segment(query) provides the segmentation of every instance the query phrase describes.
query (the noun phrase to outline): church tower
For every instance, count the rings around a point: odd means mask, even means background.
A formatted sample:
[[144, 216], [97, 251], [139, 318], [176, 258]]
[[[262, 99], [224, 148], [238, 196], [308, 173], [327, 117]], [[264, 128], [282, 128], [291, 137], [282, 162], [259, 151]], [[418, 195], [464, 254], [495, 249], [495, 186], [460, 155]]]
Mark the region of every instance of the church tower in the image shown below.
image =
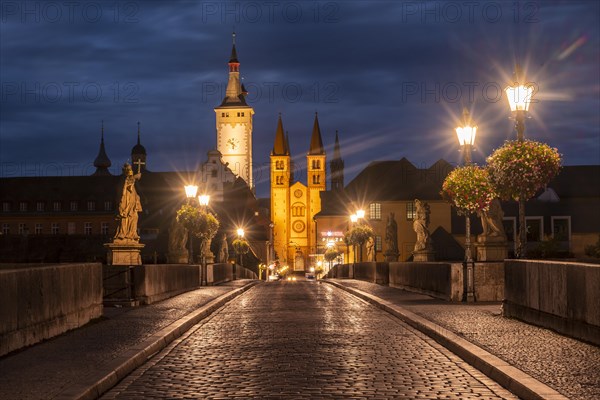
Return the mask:
[[101, 141], [98, 155], [94, 161], [94, 166], [96, 167], [96, 171], [91, 175], [96, 176], [104, 176], [111, 175], [110, 171], [107, 169], [111, 166], [111, 162], [107, 155], [105, 150], [104, 139], [104, 123], [102, 120], [101, 135]]
[[273, 245], [278, 257], [281, 262], [287, 262], [287, 256], [289, 241], [289, 210], [290, 188], [290, 176], [291, 160], [288, 142], [284, 132], [281, 115], [280, 113], [278, 121], [273, 149], [270, 156], [271, 184], [271, 220], [274, 224], [273, 231]]
[[341, 156], [338, 134], [337, 129], [336, 131], [333, 158], [330, 162], [331, 182], [331, 190], [334, 191], [340, 190], [344, 188], [344, 162]]
[[307, 222], [309, 227], [308, 236], [308, 241], [311, 251], [317, 252], [317, 246], [316, 239], [317, 235], [316, 228], [316, 224], [313, 218], [321, 209], [321, 205], [320, 192], [326, 190], [326, 154], [323, 145], [321, 133], [319, 125], [317, 112], [315, 116], [309, 151], [307, 155], [307, 160], [308, 212], [310, 217]]
[[232, 36], [233, 42], [229, 64], [229, 78], [225, 96], [221, 104], [215, 108], [216, 118], [217, 149], [221, 152], [223, 160], [235, 174], [245, 180], [249, 187], [253, 189], [252, 158], [252, 119], [254, 112], [253, 108], [247, 105], [245, 97], [247, 93], [240, 80], [239, 69], [240, 63], [237, 56], [234, 31]]
[[132, 148], [131, 152], [132, 168], [134, 173], [141, 172], [146, 172], [146, 158], [147, 156], [145, 146], [141, 145], [140, 136], [140, 122], [137, 123], [138, 128], [137, 133], [137, 144]]

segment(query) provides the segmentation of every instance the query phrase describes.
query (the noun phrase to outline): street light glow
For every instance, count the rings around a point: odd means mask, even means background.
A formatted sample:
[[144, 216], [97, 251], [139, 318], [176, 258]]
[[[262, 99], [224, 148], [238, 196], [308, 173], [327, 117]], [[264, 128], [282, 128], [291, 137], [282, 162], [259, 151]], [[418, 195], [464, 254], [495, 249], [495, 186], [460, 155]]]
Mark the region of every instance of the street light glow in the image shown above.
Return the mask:
[[198, 191], [198, 186], [196, 185], [186, 185], [184, 187], [187, 199], [188, 198], [192, 198], [196, 197], [197, 189]]
[[358, 216], [356, 214], [352, 214], [350, 217], [350, 219], [352, 223], [356, 223], [358, 220]]
[[517, 64], [515, 70], [513, 77], [513, 83], [505, 88], [505, 92], [512, 112], [524, 111], [527, 112], [532, 99], [534, 88], [533, 86], [524, 84], [524, 79], [520, 65]]
[[237, 235], [240, 237], [244, 237], [244, 229], [240, 228], [238, 228], [237, 231]]
[[365, 217], [365, 211], [362, 209], [360, 209], [356, 211], [356, 215], [358, 219], [361, 219]]
[[198, 195], [198, 200], [200, 205], [203, 206], [208, 206], [210, 200], [210, 196], [206, 194], [204, 194], [199, 196]]

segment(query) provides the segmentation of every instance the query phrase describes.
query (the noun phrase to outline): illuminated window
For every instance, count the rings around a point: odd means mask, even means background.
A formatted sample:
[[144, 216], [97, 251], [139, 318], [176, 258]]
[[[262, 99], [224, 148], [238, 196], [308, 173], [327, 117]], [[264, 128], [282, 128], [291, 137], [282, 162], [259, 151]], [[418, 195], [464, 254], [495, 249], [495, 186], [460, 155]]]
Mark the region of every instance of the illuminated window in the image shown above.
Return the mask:
[[19, 223], [18, 226], [18, 234], [22, 235], [28, 233], [28, 231], [27, 227], [25, 223]]
[[52, 223], [51, 226], [51, 234], [55, 235], [59, 234], [59, 224], [57, 223]]
[[109, 225], [109, 223], [107, 222], [102, 222], [101, 225], [101, 234], [104, 235], [108, 235]]
[[90, 222], [85, 222], [84, 225], [84, 234], [87, 235], [91, 235], [92, 233], [92, 223]]
[[369, 206], [369, 219], [372, 220], [381, 220], [381, 204], [379, 203], [371, 203]]
[[406, 219], [407, 221], [411, 221], [414, 220], [415, 216], [415, 206], [413, 202], [411, 202], [406, 204]]
[[2, 234], [5, 235], [9, 235], [10, 233], [10, 225], [8, 223], [4, 223], [3, 225], [2, 223]]
[[378, 251], [382, 251], [382, 237], [380, 236], [376, 236], [375, 239], [375, 250]]
[[41, 235], [43, 232], [43, 228], [42, 224], [38, 223], [36, 223], [35, 226], [35, 234], [37, 235]]

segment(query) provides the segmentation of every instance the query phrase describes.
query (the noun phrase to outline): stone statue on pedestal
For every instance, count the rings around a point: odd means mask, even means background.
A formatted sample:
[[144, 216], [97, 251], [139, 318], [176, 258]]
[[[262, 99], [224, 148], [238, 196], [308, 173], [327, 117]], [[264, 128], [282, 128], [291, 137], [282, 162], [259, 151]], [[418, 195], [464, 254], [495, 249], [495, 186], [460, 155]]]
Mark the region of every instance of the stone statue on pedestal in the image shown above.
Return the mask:
[[503, 218], [504, 214], [501, 205], [500, 200], [496, 198], [490, 203], [489, 210], [485, 212], [479, 212], [478, 215], [481, 219], [483, 231], [477, 238], [476, 248], [478, 261], [501, 261], [508, 257], [508, 249], [507, 238], [503, 224]]
[[478, 212], [478, 215], [481, 219], [481, 223], [484, 231], [478, 237], [478, 242], [495, 241], [503, 242], [506, 241], [506, 235], [504, 230], [503, 221], [504, 214], [501, 205], [500, 200], [496, 198], [490, 204], [488, 211]]
[[138, 226], [138, 213], [142, 211], [140, 198], [136, 191], [135, 182], [141, 178], [141, 172], [134, 175], [131, 166], [126, 163], [123, 167], [123, 174], [120, 188], [118, 212], [118, 226], [112, 242], [103, 245], [108, 249], [107, 258], [108, 265], [126, 266], [141, 265], [141, 249], [145, 246], [139, 243], [140, 238], [137, 231]]
[[188, 251], [186, 247], [188, 238], [187, 230], [184, 228], [182, 224], [178, 222], [176, 218], [174, 217], [169, 228], [168, 257], [170, 263], [188, 263]]
[[138, 217], [138, 213], [142, 211], [140, 199], [135, 187], [135, 181], [141, 179], [141, 172], [134, 175], [130, 165], [126, 163], [123, 167], [123, 181], [121, 189], [117, 219], [118, 217], [119, 223], [112, 243], [124, 243], [139, 242], [140, 237], [137, 232]]
[[229, 253], [227, 241], [227, 237], [226, 233], [223, 233], [221, 241], [219, 245], [219, 247], [218, 262], [223, 263], [228, 263]]
[[413, 228], [417, 235], [417, 239], [415, 244], [414, 251], [432, 251], [432, 245], [430, 235], [428, 228], [430, 220], [429, 216], [430, 214], [430, 208], [428, 203], [415, 199], [415, 218], [413, 224]]
[[376, 257], [375, 242], [372, 236], [367, 239], [366, 247], [367, 251], [367, 261], [370, 262], [374, 262], [376, 261]]
[[398, 245], [397, 228], [397, 224], [395, 220], [395, 214], [391, 211], [387, 218], [386, 233], [385, 238], [386, 246], [386, 250], [384, 254], [387, 262], [395, 262], [398, 260], [399, 252]]

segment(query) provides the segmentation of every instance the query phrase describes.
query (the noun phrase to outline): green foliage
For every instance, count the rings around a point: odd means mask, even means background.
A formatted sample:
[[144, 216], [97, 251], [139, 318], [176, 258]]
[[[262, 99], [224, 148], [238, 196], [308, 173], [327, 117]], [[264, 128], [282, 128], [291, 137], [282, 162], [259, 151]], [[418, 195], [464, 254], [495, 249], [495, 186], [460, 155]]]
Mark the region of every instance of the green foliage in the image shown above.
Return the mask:
[[586, 255], [592, 257], [596, 258], [600, 258], [600, 236], [599, 234], [599, 238], [595, 245], [589, 245], [585, 246], [584, 251]]
[[350, 230], [346, 232], [346, 236], [345, 239], [349, 244], [362, 246], [370, 237], [374, 237], [374, 233], [371, 227], [366, 225], [360, 224], [355, 226]]
[[209, 240], [213, 238], [219, 227], [219, 222], [215, 216], [211, 213], [194, 206], [185, 203], [177, 212], [177, 221], [183, 225], [192, 235], [203, 240], [207, 239]]
[[470, 165], [454, 169], [446, 178], [443, 184], [440, 194], [445, 200], [453, 204], [458, 209], [461, 214], [468, 214], [476, 212], [487, 211], [492, 200], [497, 196], [490, 181], [488, 171], [478, 166]]
[[247, 240], [243, 238], [236, 238], [232, 243], [232, 245], [237, 255], [238, 254], [246, 254], [249, 252], [250, 248], [249, 244]]
[[504, 145], [496, 150], [487, 159], [487, 166], [492, 184], [502, 199], [527, 200], [534, 196], [536, 192], [545, 186], [559, 172], [561, 164], [561, 157], [556, 148], [552, 148], [546, 144], [529, 140], [522, 141], [506, 141]]
[[527, 255], [529, 257], [538, 259], [561, 258], [568, 258], [574, 256], [566, 250], [561, 248], [561, 241], [554, 237], [548, 237], [541, 241], [537, 246], [532, 249], [528, 250]]
[[331, 262], [336, 259], [339, 255], [339, 252], [331, 248], [328, 248], [324, 254], [324, 258], [326, 261]]

